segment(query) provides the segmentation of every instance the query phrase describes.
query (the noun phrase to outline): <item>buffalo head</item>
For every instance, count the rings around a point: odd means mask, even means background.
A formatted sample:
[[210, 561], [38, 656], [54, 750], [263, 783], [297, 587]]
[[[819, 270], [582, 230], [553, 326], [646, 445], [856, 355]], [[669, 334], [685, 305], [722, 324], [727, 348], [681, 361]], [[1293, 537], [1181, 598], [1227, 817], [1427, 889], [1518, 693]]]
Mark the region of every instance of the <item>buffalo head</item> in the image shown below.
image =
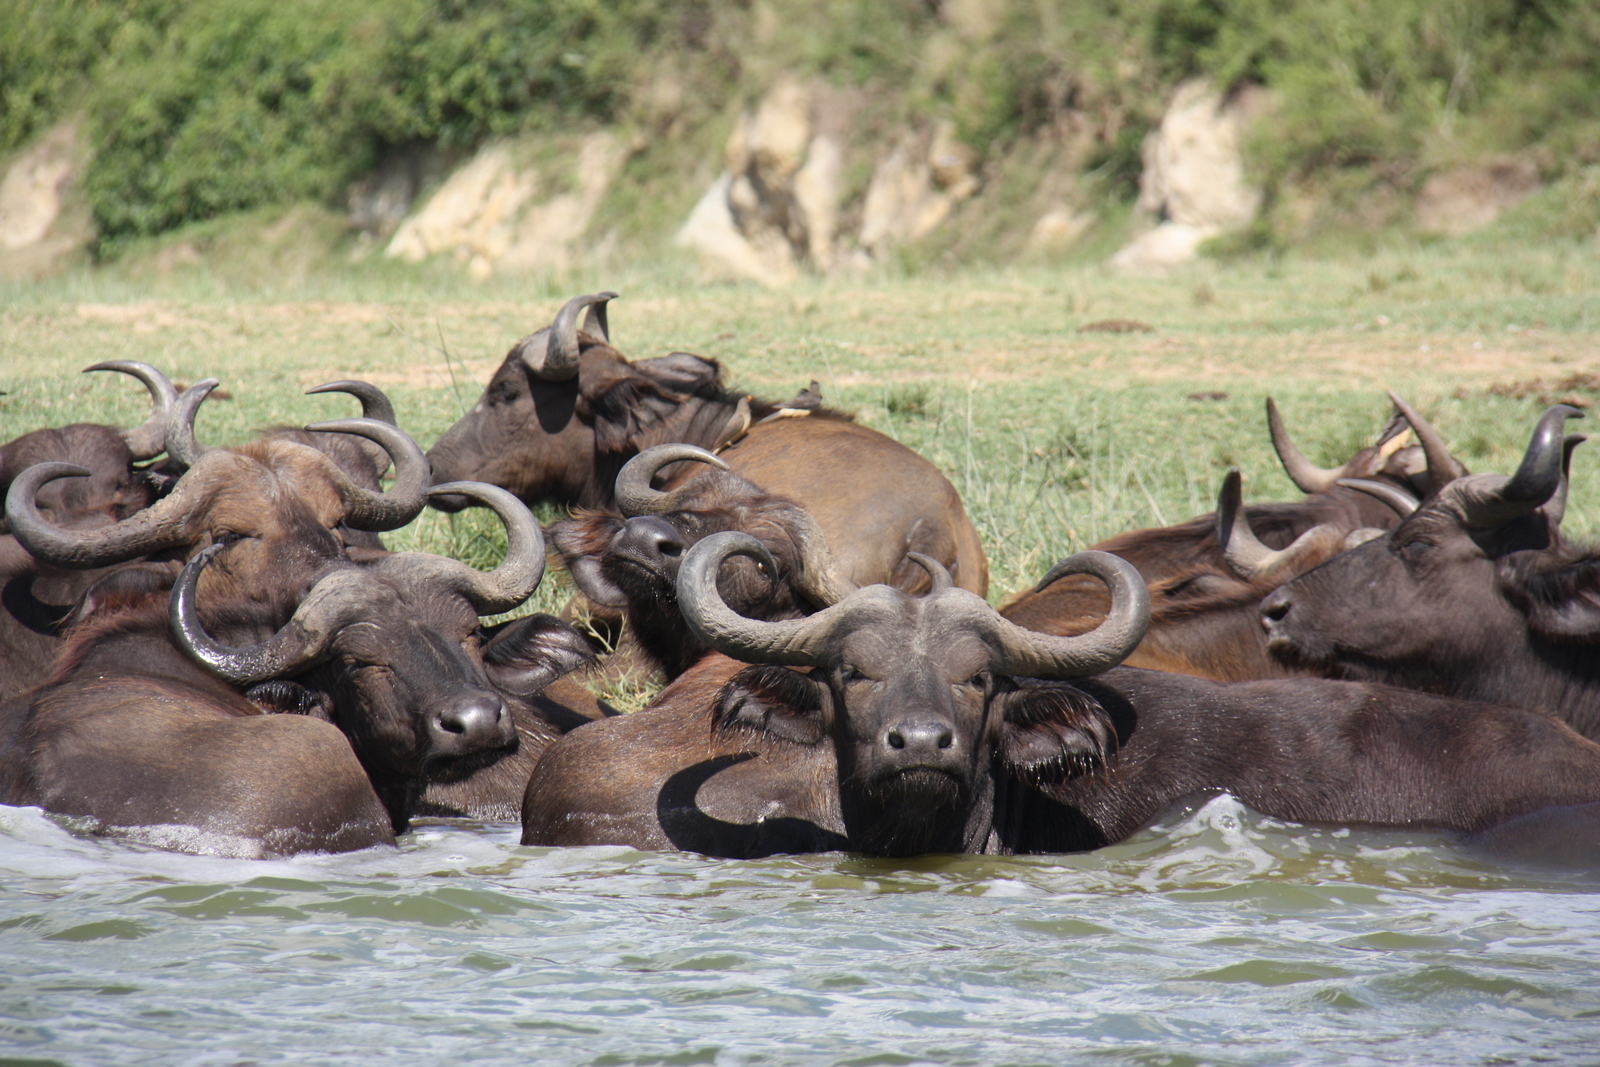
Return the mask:
[[1261, 617], [1273, 656], [1331, 676], [1399, 684], [1485, 700], [1524, 704], [1538, 700], [1538, 688], [1523, 661], [1546, 660], [1534, 673], [1557, 667], [1551, 647], [1536, 656], [1527, 650], [1531, 640], [1567, 644], [1592, 642], [1600, 626], [1593, 581], [1594, 565], [1560, 546], [1559, 524], [1565, 503], [1565, 465], [1580, 435], [1564, 438], [1563, 423], [1583, 413], [1564, 404], [1544, 412], [1515, 475], [1469, 475], [1449, 482], [1392, 531], [1338, 556], [1281, 587], [1262, 602]]
[[[627, 619], [644, 652], [670, 676], [677, 676], [708, 650], [683, 623], [677, 606], [676, 583], [684, 555], [705, 537], [717, 532], [742, 531], [760, 540], [775, 564], [770, 572], [746, 558], [731, 560], [718, 577], [719, 596], [739, 614], [756, 619], [782, 619], [803, 616], [837, 600], [855, 587], [840, 575], [824, 536], [807, 510], [730, 472], [720, 457], [691, 444], [669, 444], [650, 447], [626, 464], [617, 479], [615, 492], [621, 515], [595, 511], [552, 525], [551, 536], [578, 588], [592, 600], [607, 607], [625, 609]], [[713, 467], [667, 493], [653, 489], [650, 484], [662, 467], [682, 461], [702, 462]]]
[[393, 554], [366, 565], [339, 563], [323, 573], [303, 596], [290, 621], [264, 642], [234, 648], [214, 640], [201, 620], [196, 589], [202, 571], [224, 545], [213, 545], [189, 561], [172, 592], [171, 623], [178, 645], [213, 673], [237, 685], [254, 686], [250, 694], [269, 703], [282, 703], [285, 695], [340, 727], [391, 809], [406, 806], [391, 795], [399, 782], [412, 791], [424, 777], [450, 777], [514, 750], [518, 737], [501, 692], [524, 690], [533, 666], [493, 645], [517, 643], [511, 626], [483, 648], [478, 618], [512, 610], [536, 590], [544, 570], [543, 542], [536, 524], [523, 505], [501, 489], [475, 483], [452, 483], [438, 491], [463, 494], [494, 509], [507, 527], [508, 547], [503, 563], [487, 574], [449, 558], [415, 552]]
[[719, 726], [747, 726], [807, 745], [831, 743], [837, 761], [842, 815], [853, 845], [877, 854], [903, 855], [929, 851], [983, 851], [992, 827], [995, 763], [1014, 773], [1044, 773], [1046, 768], [1094, 762], [1103, 756], [1111, 735], [1102, 717], [1021, 714], [1019, 678], [1065, 679], [1089, 676], [1114, 666], [1138, 644], [1149, 618], [1144, 584], [1131, 566], [1108, 554], [1088, 551], [1063, 562], [1063, 572], [1094, 573], [1114, 589], [1111, 614], [1097, 630], [1079, 637], [1052, 637], [1023, 629], [1004, 620], [977, 595], [952, 587], [948, 573], [924, 557], [934, 588], [920, 599], [888, 586], [865, 586], [807, 619], [760, 623], [735, 614], [719, 599], [716, 577], [723, 560], [742, 554], [776, 566], [759, 542], [745, 534], [723, 533], [708, 537], [690, 552], [680, 571], [678, 591], [685, 618], [708, 645], [737, 659], [770, 666], [726, 691], [717, 712]]
[[[684, 352], [631, 363], [609, 344], [605, 308], [617, 294], [606, 292], [568, 300], [551, 326], [529, 335], [512, 348], [476, 405], [441, 437], [428, 454], [436, 481], [471, 479], [503, 486], [529, 504], [546, 499], [589, 506], [609, 504], [613, 480], [623, 463], [648, 445], [681, 440], [722, 440], [737, 398], [729, 398], [720, 385], [718, 364]], [[436, 507], [455, 511], [465, 502], [446, 495], [433, 500]], [[589, 308], [582, 330], [578, 328], [578, 315]]]
[[[130, 430], [85, 423], [32, 431], [0, 447], [0, 494], [5, 493], [16, 478], [27, 468], [46, 462], [71, 463], [88, 471], [82, 478], [55, 483], [39, 492], [36, 503], [40, 513], [56, 526], [91, 529], [120, 521], [154, 502], [159, 494], [160, 480], [133, 464], [154, 458], [164, 450], [167, 420], [178, 393], [163, 373], [146, 364], [132, 361], [107, 361], [86, 368], [84, 373], [107, 370], [129, 374], [145, 385], [153, 401], [153, 412], [143, 424]], [[8, 531], [7, 523], [0, 519], [0, 534]]]

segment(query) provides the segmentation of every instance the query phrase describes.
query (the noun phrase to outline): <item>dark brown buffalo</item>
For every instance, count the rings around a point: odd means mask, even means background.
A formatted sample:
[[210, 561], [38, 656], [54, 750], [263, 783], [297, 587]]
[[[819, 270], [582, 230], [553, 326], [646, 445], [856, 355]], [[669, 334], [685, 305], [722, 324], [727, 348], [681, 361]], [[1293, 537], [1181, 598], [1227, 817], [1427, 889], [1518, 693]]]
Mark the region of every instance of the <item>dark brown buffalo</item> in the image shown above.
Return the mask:
[[[1067, 669], [1018, 648], [1059, 647], [1057, 637], [1029, 636], [941, 582], [921, 601], [884, 588], [862, 590], [805, 621], [757, 624], [734, 616], [715, 598], [715, 565], [730, 552], [759, 552], [753, 542], [719, 534], [691, 553], [680, 594], [687, 616], [713, 645], [761, 666], [710, 657], [670, 686], [650, 709], [574, 732], [549, 747], [530, 781], [524, 808], [524, 844], [623, 844], [740, 857], [838, 848], [890, 856], [929, 851], [1007, 853], [1076, 851], [1121, 841], [1186, 796], [1224, 790], [1264, 814], [1295, 821], [1477, 830], [1540, 808], [1600, 799], [1600, 748], [1543, 713], [1463, 702], [1384, 687], [1312, 679], [1225, 684], [1122, 667], [1070, 681], [1037, 679], [1094, 673], [1083, 661]], [[1130, 568], [1113, 576], [1124, 621], [1142, 585]], [[1101, 662], [1138, 635], [1136, 627], [1120, 635]]]
[[[1411, 512], [1434, 483], [1433, 469], [1444, 469], [1446, 480], [1462, 471], [1428, 423], [1398, 396], [1390, 395], [1397, 411], [1376, 443], [1333, 470], [1314, 467], [1294, 445], [1272, 400], [1267, 401], [1268, 423], [1274, 446], [1291, 477], [1308, 495], [1299, 502], [1241, 507], [1236, 473], [1225, 479], [1217, 511], [1175, 526], [1127, 532], [1093, 546], [1130, 561], [1144, 576], [1152, 605], [1152, 623], [1145, 640], [1128, 659], [1128, 665], [1234, 681], [1303, 674], [1270, 658], [1256, 615], [1260, 599], [1284, 581], [1323, 562], [1342, 549], [1389, 528]], [[1000, 610], [1006, 619], [1041, 632], [1065, 635], [1084, 632], [1103, 618], [1108, 605], [1102, 585], [1080, 577], [1060, 579], [1048, 574], [1033, 589], [1014, 596]], [[1407, 426], [1414, 428], [1421, 446], [1400, 447]]]
[[3, 764], [8, 800], [92, 820], [102, 831], [130, 833], [189, 850], [252, 855], [357, 848], [390, 841], [407, 820], [429, 776], [451, 776], [510, 751], [518, 737], [496, 683], [517, 687], [552, 671], [539, 644], [496, 636], [479, 649], [478, 615], [504, 612], [525, 600], [539, 583], [545, 560], [537, 526], [519, 502], [494, 487], [457, 483], [443, 490], [468, 494], [492, 507], [508, 525], [506, 559], [490, 574], [430, 553], [399, 553], [363, 566], [338, 560], [315, 578], [286, 621], [258, 601], [198, 592], [201, 575], [231, 544], [215, 543], [188, 562], [170, 597], [146, 595], [100, 613], [74, 632], [55, 679], [29, 697]]
[[[949, 567], [961, 587], [983, 594], [987, 586], [987, 565], [978, 536], [953, 486], [932, 464], [890, 438], [826, 410], [776, 405], [726, 390], [718, 363], [685, 353], [629, 362], [609, 343], [604, 311], [612, 293], [569, 300], [551, 327], [532, 334], [513, 347], [475, 407], [445, 433], [428, 454], [436, 481], [469, 478], [506, 487], [529, 504], [547, 500], [593, 508], [610, 505], [615, 477], [628, 460], [651, 445], [684, 442], [719, 451], [735, 473], [808, 509], [826, 535], [847, 578], [860, 584], [883, 581], [914, 588], [927, 580], [906, 554], [920, 551]], [[668, 487], [697, 473], [689, 469], [669, 474]], [[592, 308], [581, 332], [576, 320], [585, 307]]]
[[[62, 441], [62, 431], [37, 431], [10, 453], [11, 457], [70, 464], [90, 472], [87, 476], [63, 477], [42, 484], [32, 498], [38, 521], [75, 533], [89, 533], [125, 519], [156, 501], [156, 485], [166, 492], [203, 452], [193, 441], [192, 422], [196, 406], [216, 383], [202, 383], [179, 398], [164, 376], [142, 364], [108, 363], [88, 369], [123, 369], [145, 381], [158, 402], [151, 420], [161, 427], [124, 433], [101, 427], [67, 427], [71, 430], [105, 430], [104, 434], [88, 436], [106, 446], [96, 451], [53, 451], [42, 444]], [[129, 562], [126, 553], [95, 567], [74, 558], [59, 566], [28, 551], [13, 535], [0, 536], [0, 666], [0, 700], [25, 690], [45, 679], [65, 629], [113, 592], [169, 588], [178, 568], [171, 562]], [[268, 435], [276, 440], [307, 445], [327, 453], [358, 487], [375, 492], [389, 460], [381, 445], [354, 434], [283, 429]], [[393, 411], [385, 396], [364, 382], [332, 382], [309, 392], [346, 391], [361, 398], [364, 414], [394, 425]], [[127, 453], [146, 459], [170, 431], [174, 438], [173, 454], [162, 473], [137, 471], [129, 479]], [[340, 523], [336, 528], [346, 546], [382, 550], [376, 534]], [[107, 443], [125, 438], [134, 444], [120, 450]], [[130, 486], [146, 487], [136, 498], [127, 492]], [[20, 470], [4, 477], [8, 489]], [[115, 468], [124, 471], [120, 478], [107, 473]]]
[[[84, 467], [89, 474], [72, 482], [58, 484], [41, 494], [36, 504], [43, 515], [55, 525], [87, 529], [118, 522], [154, 502], [160, 484], [134, 463], [152, 459], [164, 451], [167, 420], [178, 393], [164, 374], [147, 364], [131, 361], [108, 361], [85, 368], [85, 372], [112, 370], [131, 375], [145, 385], [153, 401], [153, 412], [145, 422], [131, 430], [86, 423], [35, 430], [0, 446], [0, 497], [5, 494], [16, 477], [29, 467], [44, 462], [69, 462]], [[0, 535], [10, 528], [0, 519]]]
[[1594, 548], [1564, 544], [1559, 527], [1565, 504], [1565, 465], [1580, 437], [1563, 438], [1564, 420], [1582, 416], [1578, 409], [1558, 404], [1544, 412], [1515, 475], [1472, 475], [1451, 481], [1394, 530], [1287, 583], [1260, 605], [1271, 653], [1290, 664], [1335, 677], [1380, 681], [1454, 696], [1545, 709], [1558, 715], [1587, 737], [1600, 739], [1600, 568], [1600, 556]]
[[[679, 566], [686, 552], [710, 533], [739, 530], [759, 539], [777, 565], [769, 575], [747, 560], [732, 560], [719, 577], [720, 594], [740, 615], [772, 621], [809, 615], [855, 587], [841, 577], [821, 530], [805, 509], [730, 472], [722, 459], [696, 445], [670, 444], [650, 447], [625, 465], [617, 480], [616, 495], [619, 512], [588, 510], [551, 526], [549, 535], [579, 590], [600, 606], [623, 611], [639, 656], [630, 658], [629, 667], [673, 679], [710, 650], [684, 623], [677, 607], [676, 586]], [[666, 493], [650, 488], [661, 467], [684, 460], [712, 466]]]

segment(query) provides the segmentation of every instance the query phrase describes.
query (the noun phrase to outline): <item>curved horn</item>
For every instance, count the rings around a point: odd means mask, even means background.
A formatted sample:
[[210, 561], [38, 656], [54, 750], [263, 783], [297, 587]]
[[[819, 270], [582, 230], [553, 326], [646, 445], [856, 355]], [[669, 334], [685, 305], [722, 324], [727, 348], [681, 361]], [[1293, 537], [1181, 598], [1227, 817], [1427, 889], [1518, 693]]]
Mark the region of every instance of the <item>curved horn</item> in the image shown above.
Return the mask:
[[1556, 492], [1544, 506], [1544, 510], [1553, 529], [1558, 528], [1564, 518], [1570, 484], [1570, 464], [1572, 454], [1576, 447], [1589, 439], [1587, 434], [1567, 434], [1564, 443], [1564, 451], [1560, 484]]
[[[766, 565], [769, 575], [777, 573], [777, 565], [767, 549], [753, 536], [736, 530], [711, 534], [692, 547], [680, 565], [676, 589], [680, 609], [692, 631], [710, 647], [739, 660], [795, 666], [820, 666], [825, 660], [824, 640], [835, 622], [848, 607], [843, 601], [805, 618], [772, 622], [747, 619], [726, 606], [716, 585], [721, 565], [732, 556], [743, 555]], [[863, 589], [848, 600], [871, 592]]]
[[1273, 550], [1255, 537], [1242, 506], [1242, 478], [1237, 468], [1231, 468], [1225, 477], [1219, 494], [1216, 515], [1216, 534], [1225, 562], [1235, 575], [1247, 581], [1259, 584], [1274, 579], [1315, 554], [1326, 556], [1328, 550], [1342, 547], [1345, 534], [1332, 524], [1320, 524], [1304, 532], [1283, 550]]
[[676, 507], [681, 497], [683, 487], [671, 492], [654, 490], [649, 484], [661, 468], [672, 462], [697, 461], [725, 470], [730, 469], [727, 463], [708, 450], [691, 444], [678, 442], [659, 445], [646, 449], [628, 461], [618, 474], [615, 485], [615, 496], [618, 508], [625, 517], [664, 513]]
[[180, 480], [178, 487], [163, 500], [112, 526], [88, 532], [72, 531], [47, 522], [37, 509], [36, 496], [42, 485], [61, 477], [90, 475], [91, 470], [71, 463], [51, 462], [30, 466], [12, 482], [5, 503], [5, 514], [12, 534], [36, 558], [58, 566], [75, 569], [105, 566], [188, 542], [186, 525], [195, 491]]
[[220, 383], [216, 378], [207, 378], [192, 385], [178, 396], [168, 415], [165, 434], [166, 449], [169, 457], [186, 467], [193, 467], [207, 450], [197, 442], [194, 430], [194, 422], [199, 406]]
[[953, 587], [953, 580], [948, 570], [937, 560], [922, 553], [914, 552], [907, 552], [906, 557], [918, 565], [929, 575], [931, 582], [931, 588], [927, 595], [932, 596], [943, 592]]
[[609, 291], [599, 295], [603, 298], [589, 306], [581, 329], [609, 345], [610, 343], [607, 314], [607, 305], [609, 300], [618, 298], [618, 294]]
[[1380, 500], [1402, 517], [1410, 516], [1420, 505], [1420, 500], [1406, 490], [1395, 484], [1371, 479], [1353, 478], [1339, 478], [1336, 484], [1365, 493]]
[[337, 380], [306, 390], [306, 395], [334, 392], [346, 393], [357, 398], [362, 405], [362, 417], [398, 426], [396, 414], [391, 401], [380, 389], [368, 382], [357, 380]]
[[1452, 456], [1435, 428], [1414, 409], [1394, 392], [1390, 390], [1387, 394], [1394, 406], [1410, 424], [1426, 457], [1428, 471], [1435, 489], [1467, 474], [1467, 468]]
[[1150, 601], [1145, 581], [1133, 565], [1113, 554], [1089, 549], [1062, 560], [1050, 569], [1046, 578], [1051, 582], [1070, 574], [1088, 574], [1107, 584], [1112, 600], [1109, 616], [1095, 629], [1079, 636], [1063, 637], [1036, 632], [1011, 623], [975, 595], [965, 594], [989, 635], [989, 643], [997, 654], [993, 665], [1006, 674], [1049, 679], [1080, 678], [1100, 673], [1122, 662], [1142, 641], [1150, 622]]
[[[306, 391], [306, 395], [334, 392], [346, 393], [357, 398], [362, 406], [362, 417], [398, 426], [396, 414], [392, 403], [385, 393], [370, 383], [358, 380], [341, 380], [323, 384]], [[390, 458], [385, 450], [375, 444], [362, 447], [373, 463], [380, 479], [389, 467]]]
[[211, 559], [229, 545], [219, 542], [196, 554], [181, 571], [169, 599], [169, 622], [176, 642], [184, 652], [216, 675], [236, 684], [252, 683], [287, 674], [315, 660], [327, 643], [328, 631], [306, 626], [301, 612], [312, 599], [310, 594], [291, 620], [271, 639], [255, 646], [239, 647], [223, 646], [208, 635], [200, 621], [195, 602], [200, 573]]
[[444, 560], [454, 574], [456, 589], [469, 599], [481, 615], [492, 615], [512, 610], [527, 600], [539, 586], [544, 572], [546, 559], [542, 532], [525, 505], [505, 489], [479, 482], [461, 481], [434, 486], [428, 495], [461, 494], [492, 508], [507, 529], [507, 550], [502, 563], [491, 572], [482, 572], [456, 560]]
[[149, 364], [128, 360], [102, 361], [84, 369], [84, 373], [109, 370], [129, 374], [143, 383], [150, 395], [153, 405], [152, 414], [139, 426], [121, 433], [134, 459], [140, 461], [150, 459], [165, 451], [168, 416], [178, 396], [176, 388], [164, 374]]
[[1346, 473], [1344, 466], [1329, 469], [1317, 467], [1296, 447], [1285, 426], [1274, 401], [1269, 397], [1266, 401], [1266, 406], [1269, 432], [1274, 449], [1285, 471], [1298, 488], [1308, 494], [1327, 491], [1332, 488], [1338, 478]]
[[345, 507], [344, 522], [352, 528], [371, 531], [384, 531], [396, 529], [412, 521], [428, 503], [427, 485], [431, 479], [429, 465], [420, 447], [407, 433], [388, 423], [366, 418], [353, 418], [309, 424], [304, 428], [309, 431], [353, 434], [377, 443], [389, 454], [394, 464], [394, 483], [388, 493], [374, 492], [358, 486], [331, 462], [328, 466]]
[[[577, 375], [580, 355], [577, 334], [577, 316], [583, 308], [616, 298], [617, 294], [608, 292], [575, 297], [564, 304], [548, 332], [540, 331], [526, 339], [519, 345], [523, 361], [536, 376], [549, 381], [566, 381]], [[542, 351], [538, 346], [537, 339], [542, 333], [545, 339]]]
[[1458, 479], [1441, 490], [1440, 499], [1449, 502], [1468, 529], [1489, 529], [1531, 512], [1552, 499], [1561, 486], [1567, 452], [1563, 425], [1567, 419], [1584, 417], [1582, 411], [1570, 405], [1558, 404], [1547, 409], [1540, 418], [1518, 470], [1509, 479], [1499, 475], [1480, 475]]

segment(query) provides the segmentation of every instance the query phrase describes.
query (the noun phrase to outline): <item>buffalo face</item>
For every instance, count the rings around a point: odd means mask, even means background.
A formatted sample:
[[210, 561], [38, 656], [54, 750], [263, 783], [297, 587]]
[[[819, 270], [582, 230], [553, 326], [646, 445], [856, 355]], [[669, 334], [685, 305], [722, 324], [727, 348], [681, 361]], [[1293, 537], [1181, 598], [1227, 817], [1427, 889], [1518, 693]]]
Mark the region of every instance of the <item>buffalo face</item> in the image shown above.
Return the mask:
[[1261, 602], [1261, 617], [1273, 656], [1334, 676], [1439, 690], [1485, 673], [1485, 666], [1503, 662], [1508, 650], [1522, 645], [1529, 625], [1538, 626], [1538, 601], [1516, 577], [1527, 561], [1555, 555], [1565, 486], [1564, 467], [1574, 441], [1563, 442], [1562, 424], [1576, 409], [1558, 405], [1545, 413], [1515, 476], [1471, 475], [1453, 480], [1391, 532], [1345, 553], [1285, 584]]
[[[890, 586], [866, 586], [806, 619], [763, 623], [737, 616], [717, 597], [715, 579], [722, 560], [740, 553], [771, 563], [758, 542], [744, 534], [717, 534], [692, 550], [680, 571], [678, 593], [686, 620], [712, 648], [736, 658], [770, 665], [755, 676], [759, 685], [741, 687], [737, 676], [721, 697], [716, 721], [724, 727], [757, 728], [804, 743], [832, 742], [838, 768], [841, 812], [853, 846], [884, 856], [934, 851], [985, 851], [993, 813], [995, 763], [1038, 770], [1071, 761], [1069, 749], [1102, 730], [1044, 724], [1015, 693], [1018, 677], [1071, 678], [1097, 673], [1119, 662], [1137, 644], [1149, 619], [1144, 584], [1132, 566], [1103, 553], [1081, 553], [1068, 571], [1099, 574], [1114, 590], [1110, 618], [1092, 633], [1065, 639], [1029, 632], [1004, 620], [977, 596], [952, 587], [948, 573], [919, 555], [934, 582], [932, 592], [918, 599]], [[783, 667], [810, 666], [810, 675], [774, 673]]]

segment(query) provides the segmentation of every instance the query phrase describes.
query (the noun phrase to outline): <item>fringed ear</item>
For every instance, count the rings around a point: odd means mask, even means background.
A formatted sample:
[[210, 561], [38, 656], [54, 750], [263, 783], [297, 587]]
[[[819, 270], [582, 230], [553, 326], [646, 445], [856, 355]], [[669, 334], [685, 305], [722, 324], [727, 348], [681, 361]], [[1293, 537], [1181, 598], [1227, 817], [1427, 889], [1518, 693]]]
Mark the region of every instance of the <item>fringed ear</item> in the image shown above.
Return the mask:
[[624, 523], [620, 517], [601, 511], [580, 510], [573, 518], [556, 522], [547, 529], [547, 543], [553, 545], [577, 588], [593, 602], [609, 608], [625, 608], [629, 605], [626, 593], [607, 580], [600, 572], [600, 559]]
[[548, 615], [540, 614], [515, 620], [500, 627], [484, 648], [485, 670], [492, 684], [505, 693], [526, 698], [535, 696], [553, 681], [571, 672], [595, 664], [596, 658], [587, 640], [571, 627]]
[[802, 745], [816, 745], [826, 738], [826, 729], [823, 716], [821, 686], [807, 674], [774, 665], [748, 667], [730, 679], [719, 692], [713, 714], [713, 732], [747, 731]]
[[1013, 775], [1036, 785], [1058, 783], [1110, 764], [1115, 758], [1118, 741], [1113, 721], [1099, 702], [1077, 688], [1067, 685], [1035, 684], [996, 697], [1004, 713], [999, 756]]
[[1545, 553], [1528, 553], [1533, 559], [1522, 565], [1502, 563], [1509, 571], [1502, 573], [1502, 586], [1509, 598], [1526, 616], [1530, 630], [1544, 639], [1563, 643], [1590, 644], [1600, 642], [1600, 556], [1589, 555], [1579, 559], [1547, 557]]

